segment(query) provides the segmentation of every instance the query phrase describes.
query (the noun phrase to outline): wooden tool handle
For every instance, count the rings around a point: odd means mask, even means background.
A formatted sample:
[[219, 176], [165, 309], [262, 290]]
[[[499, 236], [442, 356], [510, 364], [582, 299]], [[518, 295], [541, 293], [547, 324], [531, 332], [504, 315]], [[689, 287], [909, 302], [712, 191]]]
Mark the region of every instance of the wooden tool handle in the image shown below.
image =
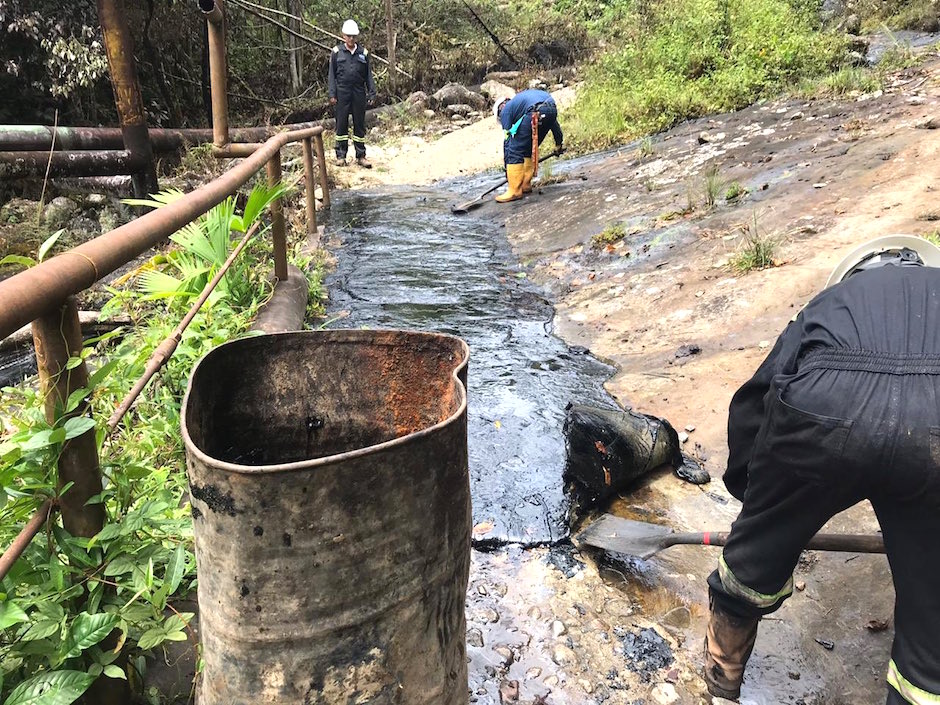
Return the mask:
[[[840, 552], [879, 553], [885, 553], [883, 538], [880, 534], [817, 534], [806, 544], [806, 549]], [[671, 544], [687, 544], [725, 546], [729, 532], [703, 532], [701, 533], [675, 533], [667, 536]]]

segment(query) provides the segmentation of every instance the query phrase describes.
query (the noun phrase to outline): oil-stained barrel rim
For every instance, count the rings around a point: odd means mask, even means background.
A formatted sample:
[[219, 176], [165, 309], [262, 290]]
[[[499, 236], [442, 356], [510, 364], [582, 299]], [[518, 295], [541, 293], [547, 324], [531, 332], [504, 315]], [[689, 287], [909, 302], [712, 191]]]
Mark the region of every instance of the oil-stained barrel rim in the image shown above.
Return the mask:
[[194, 442], [189, 433], [187, 421], [187, 411], [196, 371], [205, 360], [227, 346], [240, 344], [253, 338], [242, 338], [224, 343], [214, 348], [201, 357], [193, 367], [182, 402], [181, 411], [181, 428], [186, 449], [201, 462], [217, 469], [243, 474], [264, 474], [290, 471], [330, 465], [382, 451], [437, 432], [453, 423], [467, 411], [467, 390], [459, 376], [460, 372], [468, 365], [469, 347], [463, 339], [449, 334], [401, 329], [369, 329], [364, 330], [292, 331], [270, 334], [266, 336], [331, 336], [344, 341], [349, 341], [383, 334], [455, 340], [463, 356], [455, 362], [451, 375], [460, 395], [459, 407], [447, 419], [428, 427], [391, 440], [338, 454], [312, 459], [287, 463], [263, 465], [244, 465], [223, 461], [207, 454]]

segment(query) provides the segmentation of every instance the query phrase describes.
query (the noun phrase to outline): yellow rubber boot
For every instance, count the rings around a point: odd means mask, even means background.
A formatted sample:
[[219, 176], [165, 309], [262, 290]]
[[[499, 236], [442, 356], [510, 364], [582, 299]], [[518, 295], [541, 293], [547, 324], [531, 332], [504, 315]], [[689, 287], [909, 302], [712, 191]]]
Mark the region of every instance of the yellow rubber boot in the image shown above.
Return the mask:
[[524, 174], [522, 188], [523, 193], [531, 193], [533, 189], [532, 184], [532, 180], [534, 176], [534, 166], [532, 158], [530, 157], [524, 159]]
[[522, 187], [525, 169], [524, 164], [506, 164], [507, 190], [494, 198], [498, 202], [503, 203], [521, 199], [523, 195]]

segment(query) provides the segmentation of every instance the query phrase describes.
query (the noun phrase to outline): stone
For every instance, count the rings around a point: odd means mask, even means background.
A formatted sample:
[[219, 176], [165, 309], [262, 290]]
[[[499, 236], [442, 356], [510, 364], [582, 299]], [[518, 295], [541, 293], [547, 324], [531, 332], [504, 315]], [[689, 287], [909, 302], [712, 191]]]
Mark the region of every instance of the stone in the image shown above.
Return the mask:
[[0, 207], [0, 223], [16, 224], [24, 222], [30, 219], [35, 220], [38, 206], [37, 202], [31, 201], [21, 198], [12, 198]]
[[427, 118], [431, 118], [435, 117], [436, 114], [434, 110], [428, 109], [423, 111], [423, 115]]
[[804, 118], [804, 113], [801, 111], [797, 111], [789, 116], [788, 118], [790, 121], [794, 121], [799, 120]]
[[699, 144], [705, 144], [711, 141], [709, 134], [705, 131], [701, 131], [697, 136], [697, 140]]
[[528, 609], [527, 613], [530, 618], [534, 620], [540, 620], [542, 616], [542, 613], [540, 608], [536, 606], [533, 606]]
[[679, 606], [666, 613], [662, 618], [662, 623], [672, 626], [682, 628], [688, 627], [691, 623], [691, 612], [686, 606]]
[[565, 667], [577, 663], [577, 655], [574, 650], [566, 646], [558, 644], [552, 650], [551, 658], [553, 662], [560, 667]]
[[507, 668], [512, 665], [515, 660], [514, 654], [510, 648], [504, 645], [494, 648], [493, 651], [499, 656], [501, 665]]
[[604, 606], [604, 610], [606, 613], [616, 617], [625, 617], [632, 616], [634, 613], [633, 607], [629, 603], [624, 600], [615, 598], [606, 602]]
[[451, 116], [466, 116], [473, 112], [473, 109], [470, 105], [461, 103], [445, 106], [444, 112]]
[[655, 686], [650, 693], [652, 700], [663, 705], [670, 705], [678, 701], [679, 697], [674, 686], [669, 683], [660, 683]]
[[536, 78], [530, 80], [527, 85], [528, 89], [538, 89], [543, 90], [547, 88], [547, 84], [540, 79]]
[[467, 630], [467, 641], [468, 645], [479, 648], [484, 647], [484, 639], [481, 630], [472, 627], [471, 629]]
[[108, 203], [108, 197], [104, 194], [92, 193], [85, 196], [85, 204], [90, 207], [98, 207]]
[[546, 677], [543, 681], [543, 683], [546, 687], [553, 688], [557, 686], [559, 682], [559, 677], [555, 675], [551, 675]]
[[853, 13], [847, 16], [842, 24], [842, 28], [847, 34], [854, 35], [858, 35], [861, 30], [861, 20], [859, 15]]
[[458, 104], [465, 104], [477, 109], [483, 109], [486, 105], [486, 100], [483, 95], [470, 90], [466, 87], [457, 83], [448, 83], [431, 96], [430, 102], [431, 106], [439, 109]]
[[582, 690], [587, 694], [592, 694], [594, 691], [594, 686], [589, 680], [585, 679], [579, 679], [578, 683]]
[[406, 103], [411, 106], [423, 110], [429, 108], [430, 98], [424, 91], [415, 91], [408, 96]]
[[563, 635], [567, 634], [567, 629], [565, 624], [559, 620], [554, 620], [552, 623], [552, 631], [553, 635], [556, 639]]
[[64, 196], [60, 196], [53, 199], [45, 208], [43, 214], [43, 222], [48, 226], [54, 228], [65, 226], [72, 218], [78, 209], [77, 203]]
[[512, 98], [515, 94], [515, 90], [506, 84], [493, 80], [488, 80], [480, 86], [480, 92], [484, 95], [489, 98], [490, 102], [494, 104], [499, 102], [505, 98]]
[[686, 443], [689, 439], [689, 434], [683, 431], [678, 433], [678, 436], [680, 443]]
[[116, 228], [121, 224], [121, 220], [120, 216], [113, 208], [106, 206], [98, 215], [98, 220], [101, 232], [106, 233]]
[[481, 584], [477, 586], [477, 591], [479, 595], [484, 596], [488, 595], [488, 591], [485, 585]]
[[542, 671], [541, 667], [536, 666], [528, 669], [525, 674], [527, 680], [532, 680], [536, 679], [541, 675]]
[[484, 78], [484, 82], [494, 81], [504, 83], [508, 83], [517, 80], [521, 75], [520, 71], [503, 71], [501, 72], [492, 72], [487, 74]]

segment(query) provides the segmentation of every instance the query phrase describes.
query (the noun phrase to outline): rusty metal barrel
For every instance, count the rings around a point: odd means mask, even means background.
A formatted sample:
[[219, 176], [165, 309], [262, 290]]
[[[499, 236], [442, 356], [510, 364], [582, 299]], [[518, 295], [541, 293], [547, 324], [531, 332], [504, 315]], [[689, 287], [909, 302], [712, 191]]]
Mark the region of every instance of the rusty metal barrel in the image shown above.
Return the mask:
[[467, 344], [453, 336], [393, 330], [339, 330], [284, 333], [235, 340], [211, 351], [194, 368], [183, 405], [182, 424], [191, 494], [198, 576], [199, 619], [205, 666], [197, 691], [201, 705], [293, 704], [454, 705], [468, 703], [464, 605], [469, 571], [471, 522], [467, 448], [466, 392]]

